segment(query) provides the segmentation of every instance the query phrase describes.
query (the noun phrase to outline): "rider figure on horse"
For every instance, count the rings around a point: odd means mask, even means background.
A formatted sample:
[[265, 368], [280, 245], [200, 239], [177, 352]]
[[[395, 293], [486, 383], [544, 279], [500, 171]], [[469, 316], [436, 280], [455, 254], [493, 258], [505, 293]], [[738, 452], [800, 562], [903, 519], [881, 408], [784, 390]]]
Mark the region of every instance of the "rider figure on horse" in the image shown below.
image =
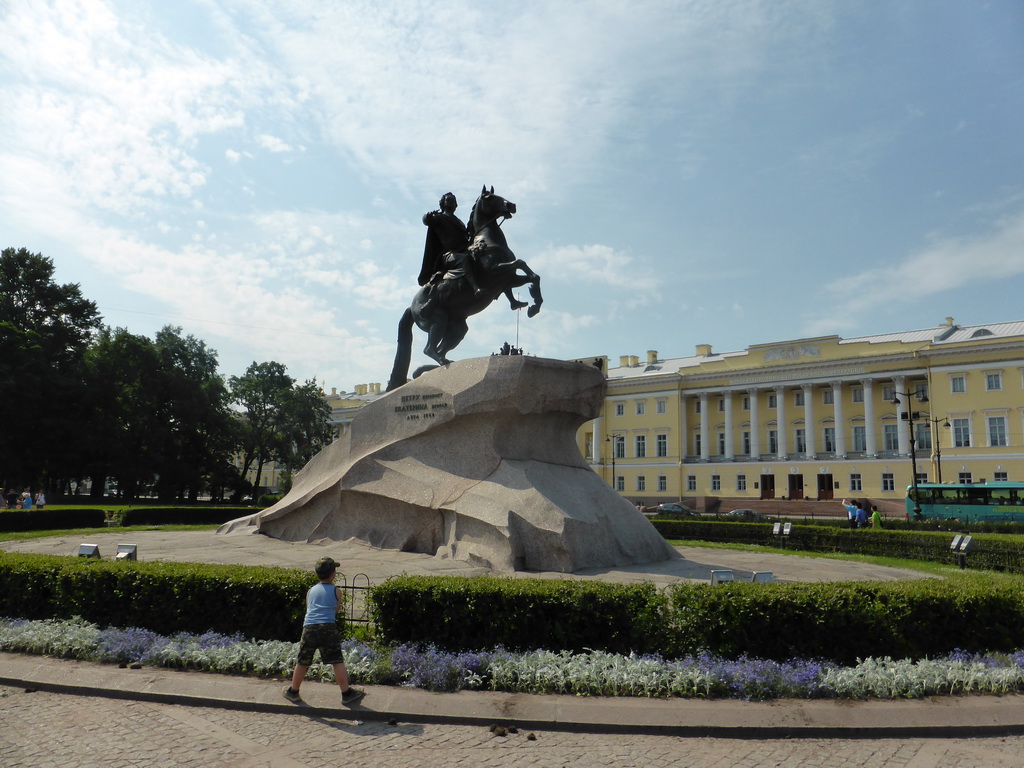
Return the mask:
[[[429, 312], [437, 300], [437, 293], [441, 281], [464, 278], [475, 295], [485, 293], [478, 283], [477, 266], [471, 250], [472, 239], [465, 224], [455, 214], [457, 199], [453, 193], [447, 192], [440, 199], [438, 209], [424, 214], [422, 221], [428, 228], [424, 250], [423, 263], [418, 279], [419, 286], [431, 285], [430, 291], [422, 311]], [[504, 292], [509, 299], [512, 310], [528, 306], [525, 302], [517, 302], [509, 289]]]

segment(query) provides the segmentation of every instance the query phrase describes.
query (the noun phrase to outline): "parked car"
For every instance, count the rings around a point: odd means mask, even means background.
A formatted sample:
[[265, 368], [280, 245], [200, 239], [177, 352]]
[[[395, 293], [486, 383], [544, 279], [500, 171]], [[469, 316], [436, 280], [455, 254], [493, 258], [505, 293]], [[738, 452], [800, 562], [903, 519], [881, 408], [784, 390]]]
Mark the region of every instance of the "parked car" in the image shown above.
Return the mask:
[[687, 516], [696, 517], [700, 515], [693, 509], [678, 503], [663, 503], [658, 505], [655, 511], [656, 515], [677, 516]]
[[755, 510], [749, 509], [735, 509], [726, 513], [725, 517], [733, 519], [739, 519], [747, 521], [763, 521], [768, 519], [768, 516]]

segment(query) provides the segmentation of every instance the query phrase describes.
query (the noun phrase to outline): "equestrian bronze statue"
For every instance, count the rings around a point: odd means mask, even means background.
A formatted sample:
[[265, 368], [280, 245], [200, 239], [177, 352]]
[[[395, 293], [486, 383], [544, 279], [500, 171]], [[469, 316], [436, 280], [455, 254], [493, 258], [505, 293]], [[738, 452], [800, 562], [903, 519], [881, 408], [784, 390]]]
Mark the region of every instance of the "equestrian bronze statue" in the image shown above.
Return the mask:
[[495, 194], [485, 186], [473, 207], [468, 226], [455, 216], [457, 202], [454, 195], [447, 193], [441, 199], [438, 210], [424, 215], [423, 220], [428, 229], [423, 265], [418, 280], [421, 287], [399, 322], [397, 351], [387, 391], [393, 390], [407, 382], [411, 359], [414, 324], [428, 334], [424, 354], [440, 365], [450, 363], [446, 355], [461, 342], [468, 332], [467, 318], [482, 311], [501, 295], [506, 295], [513, 310], [528, 306], [514, 298], [512, 289], [528, 284], [533, 303], [527, 310], [528, 317], [536, 316], [542, 304], [539, 276], [509, 249], [500, 224], [516, 213], [516, 205]]

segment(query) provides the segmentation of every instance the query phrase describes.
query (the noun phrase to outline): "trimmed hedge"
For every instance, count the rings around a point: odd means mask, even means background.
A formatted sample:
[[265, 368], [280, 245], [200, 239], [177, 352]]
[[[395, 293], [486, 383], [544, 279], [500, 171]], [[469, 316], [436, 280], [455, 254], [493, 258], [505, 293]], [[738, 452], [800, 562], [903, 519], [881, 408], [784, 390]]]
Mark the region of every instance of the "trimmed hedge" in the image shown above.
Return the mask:
[[37, 530], [54, 530], [72, 528], [96, 528], [105, 526], [105, 512], [101, 509], [80, 508], [72, 509], [45, 509], [0, 511], [0, 532], [15, 532]]
[[190, 525], [221, 524], [260, 511], [256, 509], [243, 507], [133, 507], [118, 511], [122, 526], [157, 525]]
[[214, 631], [260, 639], [298, 640], [305, 611], [305, 593], [317, 581], [312, 572], [292, 569], [187, 563], [108, 561], [85, 558], [5, 553], [0, 556], [0, 616], [32, 619], [81, 617], [101, 625], [145, 628], [164, 634]]
[[743, 655], [782, 661], [796, 657], [827, 659], [846, 664], [871, 655], [916, 659], [962, 649], [968, 651], [1011, 651], [1024, 647], [1024, 592], [1017, 586], [963, 579], [818, 584], [678, 583], [657, 592], [650, 584], [613, 585], [591, 582], [554, 582], [543, 580], [402, 576], [371, 590], [370, 599], [378, 633], [384, 641], [433, 643], [449, 650], [467, 650], [502, 646], [510, 650], [602, 650], [623, 653], [658, 653], [670, 659], [703, 651], [731, 659]]
[[660, 634], [661, 608], [665, 600], [652, 584], [609, 584], [597, 582], [487, 577], [434, 577], [396, 576], [370, 590], [369, 601], [377, 634], [394, 642], [428, 642], [453, 650], [470, 650], [502, 646], [512, 651], [543, 648], [579, 651], [589, 648], [625, 653], [635, 649], [646, 649], [650, 640]]
[[[863, 529], [858, 530], [832, 525], [793, 525], [789, 537], [774, 536], [772, 523], [744, 523], [692, 520], [669, 521], [657, 519], [651, 522], [665, 538], [760, 545], [805, 551], [845, 553], [862, 555], [901, 558], [949, 564], [957, 564], [949, 545], [955, 532]], [[967, 567], [1020, 573], [1024, 573], [1024, 539], [997, 534], [972, 534], [974, 545], [966, 560]]]
[[667, 653], [676, 656], [708, 649], [727, 658], [746, 654], [780, 661], [796, 657], [825, 658], [847, 665], [867, 656], [919, 659], [961, 649], [969, 651], [1011, 651], [1024, 647], [1024, 594], [1017, 585], [982, 584], [964, 579], [812, 584], [760, 584], [732, 583], [712, 587], [701, 584], [679, 583], [667, 588], [669, 607], [666, 623], [670, 640]]

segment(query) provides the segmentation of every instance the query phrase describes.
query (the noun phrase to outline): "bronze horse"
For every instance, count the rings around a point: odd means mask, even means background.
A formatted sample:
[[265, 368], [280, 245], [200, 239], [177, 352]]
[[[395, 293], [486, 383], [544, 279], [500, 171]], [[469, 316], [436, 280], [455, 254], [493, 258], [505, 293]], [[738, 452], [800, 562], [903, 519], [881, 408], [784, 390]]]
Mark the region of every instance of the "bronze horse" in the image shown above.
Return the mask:
[[533, 303], [528, 310], [528, 317], [536, 315], [543, 301], [540, 288], [540, 277], [510, 250], [500, 224], [516, 212], [516, 205], [495, 194], [485, 186], [473, 207], [468, 227], [472, 242], [469, 248], [470, 257], [474, 259], [480, 292], [474, 292], [463, 277], [444, 279], [434, 285], [425, 285], [417, 293], [399, 322], [397, 351], [387, 391], [393, 390], [407, 382], [411, 358], [413, 323], [429, 335], [423, 353], [440, 365], [450, 363], [446, 355], [461, 342], [468, 332], [467, 317], [480, 312], [506, 291], [528, 284]]

